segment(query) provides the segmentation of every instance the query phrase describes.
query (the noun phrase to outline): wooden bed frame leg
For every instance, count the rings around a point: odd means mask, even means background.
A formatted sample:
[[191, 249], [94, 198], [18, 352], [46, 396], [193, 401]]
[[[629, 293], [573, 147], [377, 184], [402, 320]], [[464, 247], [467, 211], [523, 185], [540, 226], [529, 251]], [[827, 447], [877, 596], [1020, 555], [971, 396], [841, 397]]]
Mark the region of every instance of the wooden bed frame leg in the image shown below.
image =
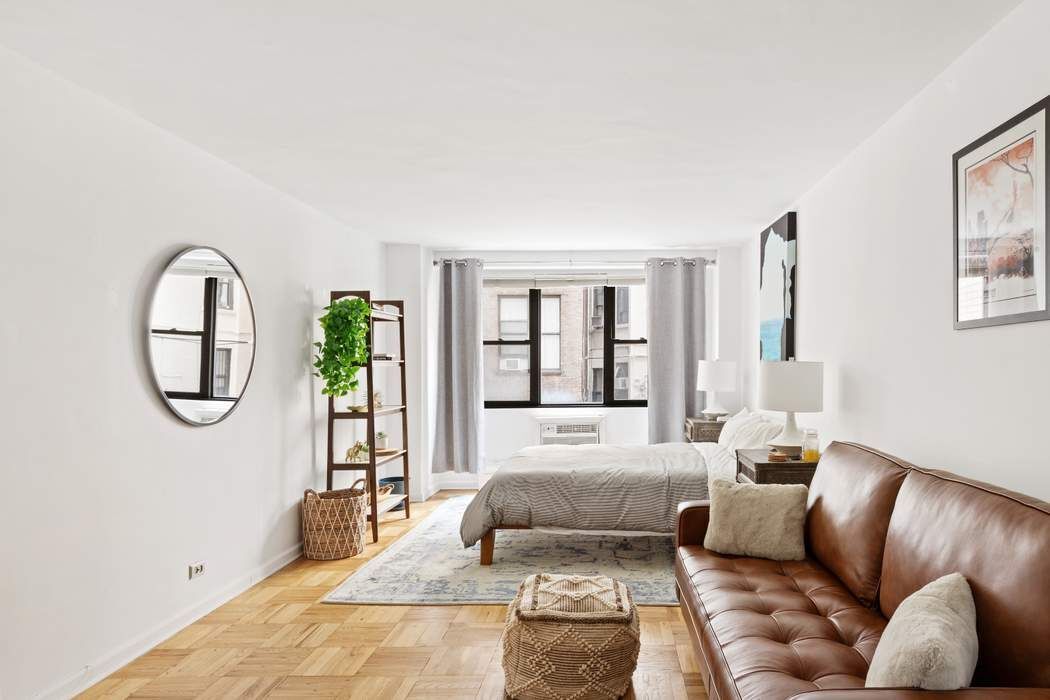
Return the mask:
[[480, 564], [484, 566], [491, 565], [493, 560], [495, 537], [495, 529], [489, 531], [480, 539]]

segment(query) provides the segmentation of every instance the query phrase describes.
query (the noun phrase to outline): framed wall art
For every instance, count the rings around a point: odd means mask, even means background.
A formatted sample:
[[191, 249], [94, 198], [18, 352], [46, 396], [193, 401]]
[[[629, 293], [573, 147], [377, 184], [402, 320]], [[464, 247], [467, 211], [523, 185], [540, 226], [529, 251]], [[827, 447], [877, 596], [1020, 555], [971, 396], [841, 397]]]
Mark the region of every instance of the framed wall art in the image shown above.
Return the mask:
[[797, 254], [796, 247], [796, 213], [790, 211], [760, 233], [759, 335], [761, 360], [780, 361], [792, 359], [795, 353], [795, 326], [796, 310], [795, 275]]
[[953, 232], [955, 329], [963, 329], [1050, 319], [1047, 303], [1047, 272], [1050, 260], [1046, 239], [1048, 187], [1046, 168], [1048, 158], [1047, 121], [1049, 96], [954, 154], [954, 228]]

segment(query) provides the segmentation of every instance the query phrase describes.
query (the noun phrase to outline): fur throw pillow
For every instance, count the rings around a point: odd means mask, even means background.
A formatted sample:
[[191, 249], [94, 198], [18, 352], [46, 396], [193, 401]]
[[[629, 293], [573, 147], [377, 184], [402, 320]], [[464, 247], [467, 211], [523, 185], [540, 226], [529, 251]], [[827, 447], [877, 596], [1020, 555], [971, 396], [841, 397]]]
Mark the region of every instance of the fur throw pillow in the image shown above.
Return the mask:
[[879, 641], [866, 678], [865, 687], [908, 687], [935, 690], [954, 690], [969, 686], [974, 673], [978, 657], [978, 640], [976, 628], [976, 611], [971, 590], [965, 578], [956, 572], [937, 579], [905, 598], [894, 612]]
[[710, 483], [710, 519], [703, 547], [716, 552], [780, 560], [800, 560], [805, 558], [804, 527], [808, 489], [802, 484], [773, 484], [767, 485], [741, 484], [717, 478]]

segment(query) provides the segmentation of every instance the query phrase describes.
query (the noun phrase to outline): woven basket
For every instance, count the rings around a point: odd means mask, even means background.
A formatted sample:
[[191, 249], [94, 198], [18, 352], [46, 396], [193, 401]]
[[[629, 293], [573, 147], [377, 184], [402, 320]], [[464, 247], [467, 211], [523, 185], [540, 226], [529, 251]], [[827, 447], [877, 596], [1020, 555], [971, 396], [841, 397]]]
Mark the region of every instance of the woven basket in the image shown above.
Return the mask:
[[[369, 506], [368, 492], [357, 485], [366, 483], [364, 479], [359, 479], [348, 489], [319, 492], [310, 489], [305, 492], [302, 505], [303, 543], [303, 557], [316, 560], [331, 560], [351, 557], [361, 553], [365, 547], [365, 536]], [[392, 486], [378, 489], [378, 496], [382, 497], [390, 493]]]
[[518, 700], [584, 700], [590, 698], [619, 698], [627, 693], [637, 664], [640, 642], [638, 615], [627, 586], [613, 578], [544, 574], [526, 577], [509, 609], [503, 639], [503, 662], [506, 694]]

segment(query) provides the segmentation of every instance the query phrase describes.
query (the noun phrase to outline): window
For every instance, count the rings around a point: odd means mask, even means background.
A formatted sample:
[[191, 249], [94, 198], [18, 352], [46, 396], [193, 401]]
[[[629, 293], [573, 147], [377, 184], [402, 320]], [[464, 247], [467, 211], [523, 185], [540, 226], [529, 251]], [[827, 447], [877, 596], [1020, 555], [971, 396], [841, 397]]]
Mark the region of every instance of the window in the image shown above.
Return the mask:
[[616, 325], [624, 325], [629, 323], [630, 315], [630, 288], [625, 286], [616, 287], [616, 295], [615, 299], [616, 309]]
[[217, 283], [216, 295], [217, 303], [217, 308], [227, 310], [231, 310], [234, 308], [233, 303], [233, 280], [229, 278], [218, 278]]
[[[499, 339], [513, 341], [527, 341], [529, 334], [529, 312], [527, 295], [503, 295], [498, 298]], [[501, 369], [505, 371], [515, 371], [519, 368], [527, 369], [529, 350], [527, 345], [502, 345], [499, 350], [500, 358], [509, 358], [509, 362], [501, 362]]]
[[647, 397], [647, 343], [644, 335], [646, 319], [637, 317], [646, 308], [644, 285], [597, 287], [579, 286], [547, 287], [543, 289], [515, 288], [505, 285], [487, 285], [483, 291], [484, 374], [486, 407], [573, 406], [645, 406]]
[[604, 298], [603, 287], [592, 287], [590, 290], [591, 324], [592, 328], [601, 328], [604, 324]]
[[229, 348], [217, 348], [215, 351], [214, 376], [213, 391], [216, 396], [224, 397], [229, 396], [230, 388], [230, 375], [232, 355], [232, 350]]
[[561, 367], [561, 296], [543, 296], [541, 306], [541, 345], [540, 349], [541, 365], [541, 371], [559, 371]]

